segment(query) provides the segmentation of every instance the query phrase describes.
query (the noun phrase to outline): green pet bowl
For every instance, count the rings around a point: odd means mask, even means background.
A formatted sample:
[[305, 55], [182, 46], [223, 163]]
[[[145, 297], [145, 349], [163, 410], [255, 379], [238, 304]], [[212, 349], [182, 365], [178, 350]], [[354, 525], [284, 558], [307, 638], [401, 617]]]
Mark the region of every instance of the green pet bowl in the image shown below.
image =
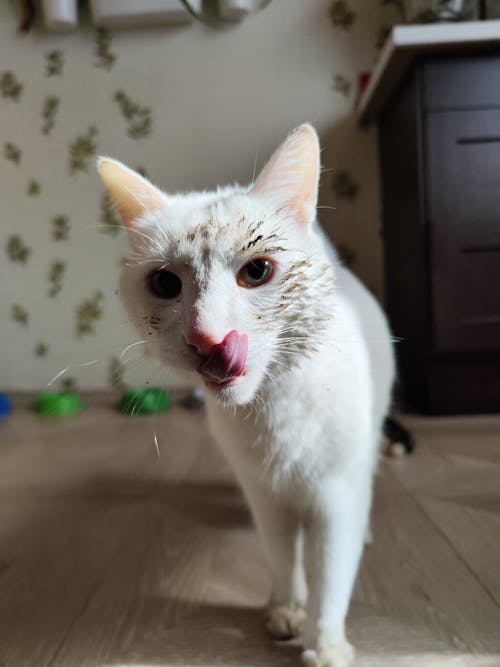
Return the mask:
[[81, 412], [83, 407], [80, 395], [74, 392], [41, 392], [37, 397], [35, 407], [35, 411], [39, 414], [45, 416], [65, 416], [77, 414]]
[[123, 414], [129, 415], [148, 414], [167, 411], [172, 406], [172, 402], [168, 394], [165, 390], [158, 388], [131, 388], [124, 393], [118, 404], [118, 410]]

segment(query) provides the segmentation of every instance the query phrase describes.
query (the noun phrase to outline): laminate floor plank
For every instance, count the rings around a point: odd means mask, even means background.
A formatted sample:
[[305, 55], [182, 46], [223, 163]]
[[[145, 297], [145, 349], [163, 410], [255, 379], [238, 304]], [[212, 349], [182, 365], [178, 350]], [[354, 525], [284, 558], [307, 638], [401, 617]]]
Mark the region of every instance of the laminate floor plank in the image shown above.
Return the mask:
[[[21, 408], [0, 425], [0, 667], [63, 667], [292, 666], [301, 664], [299, 644], [271, 642], [265, 633], [262, 612], [270, 590], [270, 575], [242, 496], [230, 470], [210, 440], [204, 414], [176, 408], [162, 416], [127, 418], [104, 403], [92, 405], [80, 416], [65, 420], [44, 420]], [[500, 587], [498, 573], [500, 558], [500, 417], [435, 419], [403, 416], [418, 438], [414, 457], [382, 460], [377, 480], [373, 518], [374, 543], [366, 549], [348, 620], [348, 633], [358, 650], [357, 667], [500, 667]], [[157, 432], [160, 458], [152, 441]]]

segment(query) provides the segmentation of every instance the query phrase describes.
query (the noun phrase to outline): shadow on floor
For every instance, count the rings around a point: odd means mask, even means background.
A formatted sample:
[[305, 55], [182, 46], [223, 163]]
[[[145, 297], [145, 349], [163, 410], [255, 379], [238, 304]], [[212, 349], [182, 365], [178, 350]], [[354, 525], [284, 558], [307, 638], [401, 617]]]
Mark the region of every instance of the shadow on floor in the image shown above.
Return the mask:
[[[257, 654], [261, 665], [297, 665], [298, 647], [276, 645], [265, 635], [262, 607], [267, 595], [267, 577], [263, 575], [262, 557], [256, 546], [250, 518], [239, 489], [230, 483], [150, 481], [120, 476], [91, 476], [71, 488], [43, 497], [39, 489], [22, 499], [3, 497], [0, 501], [0, 647], [1, 667], [16, 667], [21, 664], [56, 667], [104, 667], [108, 665], [254, 665]], [[236, 604], [213, 603], [221, 597]]]

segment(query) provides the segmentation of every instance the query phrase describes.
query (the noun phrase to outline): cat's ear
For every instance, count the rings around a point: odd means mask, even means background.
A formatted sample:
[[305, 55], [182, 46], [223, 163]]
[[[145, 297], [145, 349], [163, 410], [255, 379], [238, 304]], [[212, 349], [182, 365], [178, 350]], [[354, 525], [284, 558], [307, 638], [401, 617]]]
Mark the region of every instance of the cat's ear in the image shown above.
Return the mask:
[[261, 172], [251, 190], [250, 194], [264, 197], [277, 209], [284, 209], [290, 212], [304, 227], [315, 220], [320, 171], [320, 149], [317, 133], [311, 125], [303, 124], [291, 132], [281, 146], [277, 149]]
[[146, 215], [153, 211], [166, 208], [168, 204], [167, 198], [163, 193], [144, 178], [118, 161], [105, 157], [100, 157], [97, 161], [97, 168], [110, 199], [125, 227], [132, 230], [143, 227], [142, 223]]

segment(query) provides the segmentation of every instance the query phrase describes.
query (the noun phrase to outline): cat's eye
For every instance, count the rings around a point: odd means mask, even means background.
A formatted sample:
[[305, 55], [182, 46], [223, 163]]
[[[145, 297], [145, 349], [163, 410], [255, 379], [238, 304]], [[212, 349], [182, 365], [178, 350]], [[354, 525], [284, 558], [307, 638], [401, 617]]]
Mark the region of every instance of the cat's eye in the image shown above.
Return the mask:
[[270, 260], [261, 258], [255, 258], [243, 266], [237, 274], [237, 281], [240, 286], [250, 288], [256, 287], [264, 284], [270, 281], [274, 273], [274, 265]]
[[156, 297], [163, 299], [172, 299], [177, 297], [181, 293], [182, 287], [182, 283], [179, 277], [175, 274], [169, 271], [163, 269], [159, 269], [152, 272], [149, 276], [148, 284], [151, 291]]

